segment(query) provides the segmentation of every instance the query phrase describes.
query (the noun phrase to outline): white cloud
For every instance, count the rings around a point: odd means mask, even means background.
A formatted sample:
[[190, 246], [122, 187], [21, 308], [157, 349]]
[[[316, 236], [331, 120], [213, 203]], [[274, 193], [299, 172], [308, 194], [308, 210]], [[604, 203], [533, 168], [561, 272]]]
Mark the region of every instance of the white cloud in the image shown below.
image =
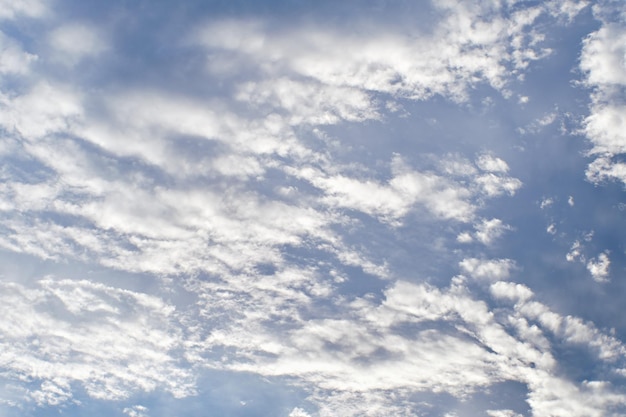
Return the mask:
[[536, 121], [536, 125], [540, 127], [544, 127], [550, 125], [555, 122], [556, 118], [557, 118], [558, 114], [557, 112], [550, 112], [552, 113], [548, 113]]
[[529, 385], [534, 390], [530, 393], [527, 401], [536, 415], [549, 415], [557, 417], [566, 417], [571, 416], [582, 417], [586, 416], [593, 417], [603, 417], [625, 399], [622, 395], [615, 393], [613, 388], [609, 384], [590, 382], [578, 387], [572, 383], [558, 378], [543, 377], [542, 375], [538, 375], [529, 381]]
[[148, 413], [148, 408], [140, 405], [135, 405], [137, 406], [123, 408], [125, 409], [122, 411], [130, 417], [148, 417], [147, 411]]
[[626, 120], [624, 113], [626, 106], [615, 103], [609, 103], [607, 104], [599, 104], [594, 107], [590, 116], [586, 119], [585, 126], [585, 131], [587, 135], [591, 139], [594, 146], [590, 153], [600, 155], [607, 155], [620, 154], [626, 152], [626, 145], [624, 142], [623, 130], [626, 125]]
[[[409, 336], [393, 331], [394, 324], [413, 323], [428, 320], [452, 320], [460, 313], [465, 321], [480, 323], [492, 320], [482, 303], [427, 287], [398, 282], [388, 290], [386, 301], [379, 307], [366, 307], [363, 318], [309, 320], [283, 340], [284, 347], [277, 358], [260, 357], [250, 364], [233, 364], [235, 369], [256, 372], [266, 375], [287, 375], [296, 376], [325, 390], [349, 393], [360, 393], [366, 398], [382, 390], [402, 390], [407, 388], [413, 391], [444, 391], [461, 396], [493, 382], [492, 372], [497, 372], [499, 360], [461, 333], [443, 334], [429, 326]], [[485, 343], [492, 343], [491, 337], [506, 337], [504, 333], [485, 332]], [[365, 404], [351, 403], [357, 414], [366, 409]], [[380, 412], [393, 404], [386, 401]], [[322, 407], [328, 406], [324, 395]], [[247, 343], [258, 345], [258, 341], [251, 340]]]
[[[3, 113], [6, 128], [26, 138], [25, 150], [63, 178], [61, 183], [56, 181], [33, 184], [13, 183], [4, 190], [5, 208], [17, 204], [30, 214], [6, 221], [15, 233], [5, 238], [2, 246], [44, 257], [77, 254], [94, 256], [103, 264], [124, 269], [166, 273], [203, 268], [214, 272], [220, 264], [240, 268], [257, 258], [280, 259], [272, 245], [300, 244], [303, 234], [319, 235], [334, 216], [308, 208], [298, 208], [298, 201], [262, 203], [255, 191], [246, 191], [245, 182], [248, 178], [262, 176], [271, 158], [261, 165], [258, 153], [275, 152], [298, 155], [303, 148], [295, 141], [284, 140], [281, 130], [266, 132], [268, 147], [259, 149], [261, 142], [249, 143], [242, 137], [243, 149], [229, 150], [211, 160], [198, 162], [205, 170], [205, 175], [235, 177], [241, 191], [224, 193], [220, 182], [209, 188], [195, 184], [186, 185], [179, 191], [153, 185], [154, 178], [146, 174], [140, 165], [127, 176], [118, 171], [128, 169], [119, 159], [104, 156], [71, 139], [47, 138], [51, 134], [73, 133], [105, 148], [120, 158], [135, 156], [184, 180], [190, 177], [193, 181], [195, 168], [181, 169], [187, 158], [172, 158], [172, 152], [183, 152], [183, 148], [166, 137], [166, 131], [205, 135], [228, 141], [240, 132], [232, 132], [227, 116], [214, 128], [204, 128], [205, 115], [217, 121], [211, 111], [184, 101], [169, 100], [157, 96], [128, 100], [115, 109], [124, 119], [109, 124], [114, 132], [104, 135], [99, 127], [101, 121], [92, 121], [84, 114], [81, 96], [57, 86], [38, 85], [30, 94], [6, 101], [8, 111]], [[42, 209], [51, 209], [66, 215], [79, 216], [95, 227], [64, 227], [33, 220]], [[161, 105], [166, 113], [150, 113], [147, 108]], [[208, 237], [216, 244], [205, 250]], [[136, 141], [130, 141], [124, 133], [131, 132]], [[294, 228], [298, 223], [304, 228], [299, 232]], [[124, 97], [111, 100], [120, 104]]]
[[525, 317], [530, 320], [536, 321], [538, 325], [547, 331], [555, 335], [567, 343], [586, 346], [599, 360], [611, 363], [622, 361], [626, 352], [626, 348], [621, 341], [610, 335], [605, 334], [596, 328], [592, 323], [588, 323], [577, 317], [571, 316], [562, 316], [550, 310], [547, 306], [536, 301], [529, 300], [516, 305], [516, 310]]
[[510, 275], [511, 270], [515, 268], [515, 263], [509, 259], [503, 259], [489, 260], [474, 258], [467, 258], [462, 260], [459, 264], [462, 271], [474, 278], [481, 280], [497, 281], [498, 280], [507, 279]]
[[0, 19], [15, 19], [16, 17], [25, 16], [36, 18], [44, 16], [48, 10], [45, 5], [45, 3], [40, 0], [0, 0]]
[[566, 17], [567, 21], [571, 22], [573, 18], [577, 16], [583, 9], [589, 6], [590, 2], [586, 0], [552, 0], [547, 2], [547, 6], [550, 13], [558, 17]]
[[626, 68], [623, 61], [620, 57], [623, 57], [626, 52], [626, 32], [622, 26], [616, 23], [610, 23], [606, 22], [601, 28], [594, 32], [585, 39], [580, 65], [582, 70], [587, 73], [589, 83], [600, 86], [611, 85], [626, 85]]
[[310, 417], [310, 414], [309, 414], [304, 410], [300, 408], [297, 407], [293, 409], [289, 415], [289, 417]]
[[449, 154], [438, 160], [442, 173], [452, 176], [457, 177], [474, 177], [477, 172], [476, 166], [467, 159], [459, 155]]
[[266, 108], [270, 106], [287, 112], [289, 116], [288, 122], [293, 125], [304, 124], [322, 125], [338, 123], [343, 120], [354, 122], [376, 119], [380, 117], [368, 95], [360, 89], [352, 87], [334, 86], [320, 83], [296, 81], [284, 78], [266, 80], [261, 83], [249, 83], [241, 86], [236, 96], [237, 100], [243, 101], [255, 106]]
[[614, 161], [610, 155], [604, 155], [597, 158], [589, 164], [586, 172], [586, 176], [588, 180], [594, 183], [598, 183], [609, 180], [616, 180], [624, 182], [626, 179], [626, 164]]
[[512, 299], [516, 301], [525, 301], [530, 298], [534, 295], [532, 291], [527, 287], [521, 284], [511, 283], [509, 282], [499, 281], [494, 283], [490, 285], [490, 290], [493, 296], [497, 298], [505, 298]]
[[540, 207], [542, 210], [551, 206], [554, 204], [554, 200], [551, 198], [544, 198], [540, 203]]
[[519, 179], [503, 176], [499, 176], [492, 173], [488, 173], [477, 177], [474, 181], [483, 192], [483, 193], [490, 197], [499, 196], [506, 193], [512, 197], [522, 185], [522, 183]]
[[487, 412], [488, 416], [493, 417], [523, 417], [522, 415], [515, 412], [511, 410], [487, 410]]
[[486, 245], [490, 245], [497, 239], [503, 235], [507, 230], [511, 230], [511, 227], [505, 224], [499, 219], [493, 219], [488, 220], [484, 218], [480, 223], [473, 225], [476, 231], [475, 236], [478, 241]]
[[[306, 147], [295, 135], [292, 124], [335, 123], [341, 120], [360, 121], [379, 117], [365, 91], [357, 86], [332, 83], [319, 79], [313, 83], [282, 77], [275, 80], [244, 83], [237, 88], [237, 97], [254, 107], [270, 103], [285, 114], [241, 116], [229, 111], [233, 103], [199, 101], [161, 92], [131, 90], [103, 95], [101, 100], [88, 97], [66, 86], [41, 83], [22, 96], [4, 98], [5, 112], [0, 121], [10, 131], [26, 140], [24, 151], [60, 175], [62, 182], [44, 182], [37, 185], [13, 184], [5, 193], [6, 208], [16, 201], [29, 213], [24, 218], [5, 220], [14, 232], [0, 243], [6, 248], [51, 258], [71, 256], [97, 260], [101, 264], [127, 270], [172, 273], [203, 270], [214, 273], [247, 268], [262, 257], [281, 263], [280, 244], [302, 244], [305, 235], [336, 242], [327, 226], [342, 221], [332, 213], [322, 211], [321, 205], [358, 210], [397, 225], [410, 211], [421, 208], [440, 220], [472, 221], [484, 198], [514, 192], [521, 184], [519, 180], [490, 173], [488, 178], [479, 177], [469, 190], [463, 180], [451, 180], [445, 172], [437, 173], [394, 167], [393, 177], [387, 182], [368, 180], [349, 171], [338, 174], [327, 167], [333, 164]], [[268, 168], [281, 170], [291, 180], [305, 178], [325, 193], [309, 208], [300, 208], [297, 200], [264, 206], [263, 197], [248, 189], [247, 180], [261, 180]], [[59, 48], [78, 57], [104, 48], [97, 30], [82, 24], [73, 24], [53, 30], [50, 40]], [[215, 42], [225, 42], [224, 48], [242, 48], [245, 53], [276, 43], [276, 51], [291, 52], [280, 40], [261, 37], [249, 44], [235, 39], [255, 35], [264, 27], [256, 23], [231, 33], [225, 25], [216, 34]], [[131, 157], [176, 178], [186, 193], [178, 193], [154, 185], [155, 178], [139, 168], [122, 174], [122, 159]], [[193, 159], [184, 154], [184, 148], [174, 139], [178, 135], [191, 135], [200, 143], [219, 143], [218, 155]], [[63, 227], [48, 222], [34, 221], [43, 208], [84, 219], [91, 227]], [[223, 197], [223, 182], [207, 189], [184, 184], [198, 177], [234, 181], [242, 194]], [[481, 161], [502, 171], [507, 164], [499, 158], [483, 155]], [[303, 227], [297, 231], [281, 220], [292, 214], [301, 219]], [[303, 161], [322, 161], [322, 168], [307, 176]], [[84, 147], [80, 141], [86, 140], [112, 155], [106, 157]], [[349, 258], [341, 244], [333, 243], [333, 252], [342, 262]], [[87, 111], [88, 101], [107, 112], [97, 114]], [[81, 140], [50, 138], [51, 134], [77, 137]], [[259, 213], [270, 214], [273, 220], [259, 220]], [[469, 174], [477, 172], [471, 165], [463, 169]], [[377, 271], [379, 266], [369, 265], [366, 270]], [[80, 200], [64, 198], [78, 193]], [[485, 30], [478, 39], [492, 36]], [[236, 221], [228, 218], [238, 212]]]
[[107, 44], [102, 33], [91, 25], [80, 23], [73, 23], [64, 25], [55, 29], [50, 33], [48, 41], [57, 54], [52, 56], [52, 59], [59, 61], [67, 65], [73, 65], [84, 58], [98, 55], [107, 49]]
[[31, 391], [28, 396], [40, 406], [58, 406], [71, 400], [72, 398], [72, 394], [69, 379], [64, 377], [51, 377], [51, 379], [43, 381], [38, 389]]
[[[399, 394], [404, 386], [408, 391], [441, 390], [463, 397], [466, 392], [495, 382], [501, 378], [517, 380], [529, 385], [529, 401], [533, 414], [540, 415], [560, 409], [558, 416], [573, 415], [583, 417], [595, 408], [605, 410], [619, 404], [625, 399], [606, 383], [576, 384], [556, 375], [555, 360], [550, 353], [550, 344], [538, 326], [519, 327], [524, 342], [511, 337], [482, 302], [472, 299], [465, 288], [438, 289], [428, 285], [397, 282], [387, 289], [383, 303], [377, 306], [365, 301], [353, 305], [360, 313], [352, 319], [310, 321], [291, 334], [289, 342], [298, 348], [292, 353], [291, 347], [284, 350], [286, 357], [269, 360], [263, 359], [255, 365], [241, 366], [236, 368], [271, 375], [297, 375], [324, 388], [324, 393], [315, 397], [321, 406], [320, 415], [358, 415], [369, 409], [374, 415], [384, 415], [390, 408], [403, 402], [402, 394], [391, 398], [379, 398], [380, 390], [396, 390]], [[518, 299], [512, 319], [520, 313], [538, 321], [568, 343], [588, 345], [607, 361], [615, 360], [623, 348], [619, 343], [576, 318], [559, 316], [532, 300], [532, 291], [519, 284], [499, 282], [492, 285], [495, 296]], [[443, 338], [435, 329], [435, 323], [452, 323], [459, 333], [453, 331]], [[408, 334], [391, 331], [400, 324], [407, 326], [413, 323], [423, 324]], [[476, 350], [471, 340], [488, 347], [493, 354]], [[445, 356], [440, 356], [429, 347], [435, 341]], [[306, 363], [291, 356], [296, 352], [307, 357]], [[507, 410], [492, 410], [497, 415], [507, 415]], [[457, 386], [457, 375], [466, 382]], [[558, 399], [560, 406], [556, 408], [549, 406]], [[492, 372], [487, 382], [484, 372]], [[550, 320], [560, 323], [554, 328]], [[447, 374], [446, 381], [439, 377]]]
[[553, 111], [546, 114], [530, 123], [525, 127], [519, 128], [519, 132], [523, 134], [531, 133], [534, 134], [540, 133], [545, 127], [550, 125], [554, 123], [557, 119], [559, 115], [558, 108]]
[[[523, 183], [508, 175], [508, 163], [490, 153], [479, 154], [473, 164], [462, 155], [448, 155], [431, 170], [393, 157], [386, 179], [370, 167], [338, 162], [330, 151], [307, 139], [317, 125], [383, 120], [380, 102], [441, 96], [462, 102], [476, 85], [485, 83], [507, 95], [506, 83], [544, 52], [537, 45], [540, 35], [525, 33], [546, 7], [480, 2], [442, 1], [435, 6], [443, 21], [433, 24], [432, 33], [406, 35], [396, 28], [374, 28], [358, 35], [349, 29], [303, 25], [274, 30], [262, 22], [224, 21], [210, 24], [200, 37], [213, 59], [208, 65], [213, 76], [232, 83], [233, 98], [194, 99], [156, 89], [119, 88], [94, 96], [50, 81], [24, 87], [23, 95], [2, 95], [0, 123], [16, 140], [15, 152], [44, 168], [49, 174], [28, 182], [15, 178], [0, 187], [0, 245], [8, 250], [64, 262], [75, 259], [124, 271], [148, 273], [183, 287], [195, 298], [180, 311], [158, 297], [94, 282], [46, 279], [31, 285], [2, 283], [0, 310], [10, 319], [0, 323], [4, 344], [0, 358], [10, 381], [34, 380], [27, 394], [36, 403], [54, 405], [71, 402], [77, 385], [94, 398], [118, 400], [142, 391], [163, 390], [176, 397], [194, 394], [194, 377], [199, 367], [287, 378], [307, 391], [322, 416], [413, 415], [412, 393], [449, 394], [464, 399], [501, 381], [518, 381], [529, 386], [529, 403], [535, 415], [547, 415], [552, 400], [569, 416], [586, 416], [593, 407], [603, 410], [624, 399], [605, 384], [578, 384], [559, 375], [545, 329], [569, 343], [588, 345], [602, 353], [602, 360], [616, 359], [622, 345], [583, 321], [558, 315], [531, 301], [533, 293], [526, 285], [498, 281], [509, 278], [516, 264], [510, 259], [465, 258], [458, 264], [462, 272], [478, 281], [487, 281], [494, 299], [515, 301], [515, 307], [493, 311], [457, 278], [448, 289], [418, 283], [420, 276], [400, 276], [381, 256], [368, 255], [362, 244], [346, 244], [361, 225], [354, 210], [395, 226], [415, 212], [454, 231], [459, 222], [474, 225], [475, 233], [463, 232], [456, 239], [490, 244], [509, 228], [498, 219], [479, 218], [488, 198], [515, 194]], [[77, 60], [106, 50], [105, 37], [87, 25], [60, 26], [48, 40], [66, 56]], [[387, 287], [372, 296], [346, 295], [337, 290], [340, 285], [361, 287], [345, 270], [356, 266]], [[149, 410], [139, 405], [123, 409], [131, 417], [146, 416]], [[294, 408], [291, 417], [309, 415], [302, 408]], [[243, 72], [241, 62], [253, 63], [250, 75]], [[499, 417], [507, 410], [490, 410]]]
[[566, 258], [568, 262], [572, 262], [576, 261], [580, 259], [583, 263], [585, 260], [585, 258], [582, 252], [583, 247], [578, 239], [572, 245], [569, 252], [566, 254]]
[[[604, 334], [592, 325], [572, 316], [561, 316], [551, 311], [544, 305], [532, 300], [532, 294], [528, 288], [515, 283], [497, 282], [491, 286], [492, 294], [499, 298], [511, 298], [516, 302], [515, 309], [518, 314], [537, 323], [539, 327], [535, 326], [529, 327], [527, 321], [519, 316], [511, 319], [520, 332], [520, 336], [536, 345], [539, 349], [549, 349], [550, 343], [542, 334], [543, 330], [552, 333], [565, 343], [585, 346], [600, 360], [612, 363], [621, 361], [626, 350], [622, 343], [611, 336]], [[590, 382], [586, 381], [579, 386], [569, 381], [551, 375], [543, 370], [528, 375], [527, 383], [530, 389], [528, 400], [534, 414], [541, 415], [547, 414], [562, 416], [573, 415], [580, 416], [593, 415], [602, 416], [608, 410], [618, 405], [624, 396], [616, 391], [609, 383], [597, 381]]]
[[508, 172], [509, 168], [507, 163], [503, 160], [492, 155], [488, 154], [481, 154], [476, 161], [476, 165], [482, 170], [488, 172], [504, 173]]
[[457, 236], [456, 240], [460, 243], [471, 243], [473, 240], [473, 238], [471, 234], [467, 232], [463, 232], [458, 235]]
[[556, 229], [556, 225], [553, 223], [551, 223], [546, 229], [546, 231], [547, 233], [552, 235], [556, 234], [557, 230]]
[[0, 74], [26, 74], [30, 69], [31, 63], [39, 58], [35, 55], [24, 51], [17, 41], [7, 36], [2, 32], [0, 30]]
[[[308, 24], [288, 28], [288, 36], [282, 33], [280, 37], [268, 30], [265, 22], [245, 20], [220, 21], [203, 25], [196, 35], [196, 40], [211, 50], [226, 50], [240, 54], [234, 59], [246, 62], [253, 62], [260, 71], [269, 74], [294, 72], [330, 86], [355, 88], [417, 99], [427, 98], [434, 94], [440, 94], [456, 100], [466, 100], [468, 88], [478, 82], [485, 82], [497, 89], [503, 89], [509, 75], [506, 64], [512, 62], [515, 72], [543, 54], [522, 32], [541, 14], [542, 7], [528, 7], [512, 11], [508, 20], [499, 16], [500, 12], [508, 7], [489, 3], [437, 2], [433, 5], [442, 19], [431, 32], [407, 35], [395, 30], [368, 27], [367, 35], [360, 34]], [[210, 68], [222, 72], [224, 63], [211, 61]], [[297, 98], [298, 91], [292, 91], [291, 95]], [[228, 68], [237, 67], [234, 63]]]
[[603, 23], [600, 28], [585, 39], [580, 60], [580, 67], [586, 76], [586, 83], [595, 90], [590, 107], [590, 114], [585, 120], [583, 131], [590, 140], [593, 146], [589, 153], [597, 158], [589, 164], [586, 174], [589, 180], [596, 183], [606, 180], [615, 180], [626, 182], [626, 170], [621, 162], [614, 160], [615, 156], [626, 152], [624, 133], [625, 126], [623, 97], [621, 92], [626, 86], [626, 66], [623, 59], [626, 49], [625, 45], [626, 31], [622, 25], [611, 20], [624, 11], [623, 5], [619, 6], [615, 3], [603, 3], [594, 6], [594, 14]]
[[[473, 178], [478, 185], [476, 189], [468, 189], [462, 181], [454, 181], [445, 176], [430, 172], [421, 172], [407, 168], [400, 157], [395, 157], [392, 163], [393, 176], [386, 185], [376, 181], [365, 181], [340, 175], [326, 176], [318, 170], [307, 167], [294, 173], [325, 192], [326, 196], [325, 200], [330, 204], [359, 210], [372, 215], [380, 216], [383, 221], [397, 222], [411, 210], [414, 205], [421, 205], [436, 217], [466, 222], [471, 221], [477, 208], [477, 197], [494, 197], [506, 190], [511, 196], [521, 186], [521, 182], [514, 178], [497, 176], [490, 173], [488, 179], [483, 175]], [[477, 226], [477, 238], [485, 243], [494, 239], [506, 229], [505, 225], [500, 224], [498, 219]], [[450, 170], [450, 164], [442, 166], [444, 170]], [[469, 173], [473, 171], [463, 171]]]
[[340, 175], [326, 177], [319, 171], [309, 168], [305, 168], [296, 173], [324, 191], [326, 195], [325, 199], [329, 204], [359, 210], [372, 215], [380, 216], [383, 220], [396, 222], [410, 211], [414, 205], [420, 205], [437, 218], [450, 219], [465, 222], [471, 220], [477, 207], [474, 203], [475, 198], [471, 190], [466, 189], [463, 184], [431, 172], [420, 172], [404, 167], [400, 159], [396, 158], [392, 163], [394, 170], [394, 176], [385, 185], [375, 181], [365, 181]]
[[47, 135], [66, 131], [80, 119], [83, 113], [82, 100], [81, 96], [70, 87], [50, 84], [45, 81], [37, 84], [26, 94], [15, 97], [0, 95], [0, 105], [3, 109], [0, 119], [0, 123], [10, 132], [29, 140], [35, 140]]
[[2, 282], [2, 314], [4, 318], [0, 327], [3, 342], [0, 356], [5, 376], [17, 381], [26, 379], [35, 382], [29, 395], [37, 404], [58, 405], [73, 399], [73, 385], [78, 384], [94, 399], [119, 399], [128, 397], [138, 390], [147, 391], [162, 389], [177, 397], [194, 394], [194, 382], [190, 369], [185, 369], [172, 352], [182, 347], [181, 334], [174, 321], [173, 308], [156, 297], [86, 281], [78, 281], [43, 279], [32, 289], [16, 283]]
[[594, 280], [598, 282], [607, 282], [609, 273], [610, 264], [610, 260], [607, 253], [600, 253], [597, 258], [590, 259], [587, 263], [587, 268], [591, 274]]
[[572, 207], [576, 204], [575, 203], [573, 196], [569, 196], [568, 199], [568, 204], [571, 208]]

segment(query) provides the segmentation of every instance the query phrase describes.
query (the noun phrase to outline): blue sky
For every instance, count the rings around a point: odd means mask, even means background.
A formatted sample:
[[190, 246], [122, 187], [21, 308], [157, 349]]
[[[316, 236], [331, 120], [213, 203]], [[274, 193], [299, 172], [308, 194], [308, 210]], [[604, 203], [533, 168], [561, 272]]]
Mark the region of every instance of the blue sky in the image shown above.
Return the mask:
[[626, 8], [621, 1], [552, 0], [303, 2], [0, 0], [0, 416], [86, 415], [131, 417], [240, 416], [608, 417], [626, 415], [625, 223], [626, 145]]

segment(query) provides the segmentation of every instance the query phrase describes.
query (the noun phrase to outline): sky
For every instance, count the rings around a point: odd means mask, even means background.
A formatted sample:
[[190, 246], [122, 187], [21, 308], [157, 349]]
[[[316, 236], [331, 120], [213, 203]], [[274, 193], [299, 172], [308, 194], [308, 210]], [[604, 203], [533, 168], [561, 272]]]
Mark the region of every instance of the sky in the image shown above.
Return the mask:
[[620, 0], [365, 0], [359, 1], [225, 0], [0, 0], [0, 417], [77, 416], [162, 417], [213, 416], [331, 417], [372, 416], [465, 417], [609, 417], [626, 415], [626, 218], [626, 3]]

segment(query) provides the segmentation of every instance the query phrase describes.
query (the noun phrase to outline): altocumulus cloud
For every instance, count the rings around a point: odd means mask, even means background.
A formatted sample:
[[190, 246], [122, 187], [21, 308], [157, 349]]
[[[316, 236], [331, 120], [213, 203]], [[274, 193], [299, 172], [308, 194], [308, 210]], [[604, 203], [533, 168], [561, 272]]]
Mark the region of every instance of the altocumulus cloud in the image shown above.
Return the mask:
[[[614, 3], [573, 1], [434, 1], [418, 6], [333, 6], [355, 18], [334, 20], [325, 4], [298, 17], [251, 10], [224, 11], [217, 5], [117, 4], [98, 6], [98, 18], [70, 0], [52, 3], [0, 1], [0, 178], [0, 245], [4, 265], [0, 279], [0, 413], [36, 416], [41, 410], [82, 411], [99, 407], [133, 417], [167, 414], [165, 403], [184, 412], [193, 400], [228, 415], [339, 416], [439, 415], [540, 416], [616, 416], [625, 413], [626, 349], [615, 330], [550, 302], [525, 274], [532, 269], [507, 238], [532, 232], [515, 224], [514, 207], [528, 197], [527, 174], [516, 160], [528, 142], [515, 144], [516, 124], [496, 143], [489, 139], [497, 112], [489, 106], [494, 100], [516, 109], [530, 102], [515, 96], [536, 63], [551, 56], [548, 32], [552, 26], [565, 29], [583, 17], [600, 23], [581, 45], [579, 84], [589, 89], [589, 106], [577, 129], [589, 139], [587, 178], [596, 184], [611, 178], [624, 181], [620, 122], [626, 71], [623, 66], [624, 10]], [[280, 404], [205, 398], [201, 394], [223, 382], [212, 374], [271, 381], [275, 389], [298, 388], [304, 395], [284, 398]], [[595, 285], [608, 284], [610, 261], [606, 251], [585, 263]], [[466, 138], [445, 118], [465, 115], [480, 118], [479, 129], [465, 118]], [[532, 196], [535, 210], [548, 209], [555, 200]], [[576, 354], [591, 364], [583, 373], [572, 370]], [[581, 260], [580, 244], [567, 257]], [[545, 238], [545, 224], [536, 233]], [[434, 118], [428, 107], [440, 109]]]

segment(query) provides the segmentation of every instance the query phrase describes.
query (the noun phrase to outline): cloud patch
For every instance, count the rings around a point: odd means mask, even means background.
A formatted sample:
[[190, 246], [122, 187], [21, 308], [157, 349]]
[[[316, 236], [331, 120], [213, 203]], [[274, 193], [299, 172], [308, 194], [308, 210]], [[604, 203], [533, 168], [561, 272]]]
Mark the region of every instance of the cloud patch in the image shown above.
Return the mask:
[[80, 23], [73, 23], [64, 25], [53, 30], [50, 34], [48, 40], [52, 48], [56, 51], [56, 55], [52, 55], [52, 60], [59, 61], [65, 65], [74, 65], [82, 59], [98, 55], [107, 49], [107, 44], [102, 33], [91, 25]]
[[515, 268], [515, 263], [510, 259], [500, 259], [490, 260], [474, 258], [467, 258], [462, 260], [459, 264], [462, 271], [472, 277], [479, 280], [495, 281], [508, 279], [512, 270]]
[[193, 375], [172, 353], [182, 347], [181, 334], [174, 321], [174, 309], [156, 297], [85, 281], [43, 279], [30, 288], [17, 283], [2, 282], [2, 314], [6, 318], [0, 326], [3, 342], [0, 357], [5, 376], [15, 381], [30, 380], [34, 388], [28, 390], [22, 400], [30, 399], [40, 405], [54, 406], [73, 400], [75, 386], [80, 385], [91, 397], [104, 400], [117, 400], [129, 397], [139, 390], [150, 391], [161, 389], [176, 397], [191, 395], [195, 392]]
[[587, 268], [591, 274], [593, 279], [598, 282], [607, 282], [608, 280], [610, 264], [610, 260], [607, 253], [600, 253], [597, 258], [590, 259], [587, 263]]
[[595, 158], [589, 165], [585, 175], [593, 183], [616, 180], [626, 182], [623, 166], [618, 157], [625, 153], [624, 141], [624, 109], [623, 92], [626, 87], [626, 69], [623, 58], [625, 50], [626, 29], [614, 18], [624, 13], [624, 8], [607, 2], [594, 7], [596, 17], [602, 22], [602, 27], [586, 38], [583, 47], [579, 66], [586, 76], [585, 81], [595, 90], [590, 107], [590, 115], [585, 119], [583, 130], [593, 146], [588, 154]]

